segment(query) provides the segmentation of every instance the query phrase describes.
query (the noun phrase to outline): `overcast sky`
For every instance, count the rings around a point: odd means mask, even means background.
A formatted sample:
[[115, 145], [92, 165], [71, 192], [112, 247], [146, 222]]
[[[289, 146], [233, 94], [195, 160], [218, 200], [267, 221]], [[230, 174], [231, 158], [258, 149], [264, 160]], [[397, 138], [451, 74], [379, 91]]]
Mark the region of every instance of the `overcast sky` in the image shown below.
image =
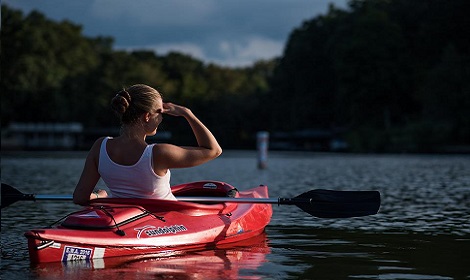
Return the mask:
[[291, 31], [299, 26], [305, 21], [327, 12], [330, 2], [339, 8], [346, 8], [348, 0], [69, 0], [5, 0], [1, 2], [27, 13], [34, 9], [41, 12], [51, 19], [59, 21], [66, 19], [82, 26], [84, 35], [94, 37], [100, 35], [115, 38], [114, 48], [118, 49], [143, 49], [152, 50], [161, 56], [173, 50], [185, 53], [204, 61], [226, 66], [247, 66], [258, 60], [280, 56]]

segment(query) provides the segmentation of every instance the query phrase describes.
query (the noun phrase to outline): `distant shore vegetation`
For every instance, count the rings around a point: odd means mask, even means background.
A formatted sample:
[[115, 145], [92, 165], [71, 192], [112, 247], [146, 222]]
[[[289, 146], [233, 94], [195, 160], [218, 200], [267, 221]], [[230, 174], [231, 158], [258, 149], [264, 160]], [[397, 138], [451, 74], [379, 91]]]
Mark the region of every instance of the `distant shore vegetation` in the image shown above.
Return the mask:
[[[1, 5], [1, 116], [2, 130], [11, 123], [58, 122], [79, 122], [85, 128], [120, 127], [109, 109], [110, 98], [123, 87], [142, 82], [154, 87], [163, 93], [164, 99], [189, 106], [205, 121], [225, 148], [254, 148], [256, 132], [261, 130], [284, 135], [297, 135], [303, 131], [326, 132], [330, 137], [329, 141], [345, 143], [345, 150], [352, 152], [432, 152], [467, 151], [470, 144], [470, 30], [467, 0], [436, 0], [420, 1], [398, 0], [350, 0], [347, 10], [330, 6], [327, 13], [305, 21], [291, 32], [281, 57], [259, 61], [248, 67], [232, 68], [209, 64], [176, 51], [163, 56], [147, 50], [127, 52], [114, 49], [112, 37], [88, 37], [83, 35], [81, 25], [68, 21], [54, 22], [35, 10], [27, 15], [6, 5]], [[167, 118], [175, 142], [182, 143], [192, 141], [190, 133], [173, 118]], [[326, 150], [328, 146], [311, 144], [299, 147]]]

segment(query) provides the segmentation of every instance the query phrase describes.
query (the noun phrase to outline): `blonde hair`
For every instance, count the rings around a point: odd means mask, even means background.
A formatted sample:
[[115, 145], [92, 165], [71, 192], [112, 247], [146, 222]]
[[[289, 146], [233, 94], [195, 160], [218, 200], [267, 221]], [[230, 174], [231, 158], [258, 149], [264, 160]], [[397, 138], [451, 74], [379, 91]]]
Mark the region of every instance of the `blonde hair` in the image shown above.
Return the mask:
[[145, 113], [149, 112], [153, 109], [155, 104], [158, 100], [162, 98], [161, 94], [155, 89], [149, 86], [142, 84], [137, 84], [121, 90], [112, 98], [111, 102], [111, 106], [113, 110], [117, 115], [119, 117], [122, 124], [131, 124], [137, 121], [140, 116]]

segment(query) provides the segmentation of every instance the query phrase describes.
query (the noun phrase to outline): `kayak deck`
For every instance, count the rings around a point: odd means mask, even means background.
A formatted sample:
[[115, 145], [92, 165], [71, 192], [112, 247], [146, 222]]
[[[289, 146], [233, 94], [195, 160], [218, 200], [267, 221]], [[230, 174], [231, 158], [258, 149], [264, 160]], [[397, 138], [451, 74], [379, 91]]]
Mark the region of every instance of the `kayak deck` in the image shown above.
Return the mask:
[[[208, 247], [237, 242], [253, 237], [262, 233], [270, 221], [272, 214], [272, 208], [270, 204], [241, 204], [232, 202], [222, 203], [199, 203], [151, 199], [132, 199], [105, 198], [93, 200], [86, 208], [68, 215], [62, 223], [53, 228], [43, 229], [34, 229], [24, 233], [28, 240], [28, 246], [31, 262], [35, 263], [80, 260], [90, 261], [94, 259], [141, 254], [152, 254], [172, 250], [186, 250], [204, 247]], [[266, 186], [261, 186], [245, 191], [239, 192], [233, 187], [223, 182], [204, 181], [173, 186], [172, 190], [175, 196], [196, 196], [219, 197], [252, 198], [268, 198], [268, 190]]]

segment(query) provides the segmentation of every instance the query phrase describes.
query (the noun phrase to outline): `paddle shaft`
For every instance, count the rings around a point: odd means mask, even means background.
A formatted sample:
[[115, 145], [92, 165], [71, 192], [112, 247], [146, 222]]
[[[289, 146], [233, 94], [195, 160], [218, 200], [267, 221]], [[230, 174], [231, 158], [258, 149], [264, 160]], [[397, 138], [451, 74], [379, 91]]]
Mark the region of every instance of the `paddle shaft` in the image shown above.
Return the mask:
[[29, 200], [71, 200], [74, 198], [70, 195], [64, 195], [54, 194], [50, 195], [42, 194], [32, 194], [33, 198], [31, 199], [26, 199]]
[[[178, 201], [193, 202], [218, 202], [222, 203], [224, 202], [243, 203], [247, 203], [251, 204], [255, 203], [266, 204], [295, 204], [294, 201], [299, 199], [294, 199], [278, 198], [241, 198], [219, 197], [180, 197], [176, 197]], [[25, 194], [18, 200], [71, 200], [73, 199], [71, 195], [67, 195], [51, 194], [48, 195], [44, 194]]]
[[[176, 196], [178, 201], [193, 202], [226, 202], [243, 203], [247, 203], [254, 204], [252, 203], [271, 204], [287, 204], [291, 205], [296, 203], [298, 199], [276, 198], [238, 198], [216, 197], [180, 197]], [[309, 201], [304, 201], [307, 202]]]
[[[263, 204], [294, 205], [313, 216], [323, 218], [338, 218], [357, 217], [376, 214], [380, 207], [380, 193], [376, 191], [338, 191], [319, 189], [306, 192], [293, 198], [243, 198], [221, 197], [177, 197], [177, 201], [192, 202], [217, 203], [229, 202], [227, 203], [245, 203], [252, 204], [256, 203]], [[19, 200], [72, 200], [72, 195], [42, 194], [24, 194], [11, 186], [2, 183], [2, 202], [1, 209]]]

